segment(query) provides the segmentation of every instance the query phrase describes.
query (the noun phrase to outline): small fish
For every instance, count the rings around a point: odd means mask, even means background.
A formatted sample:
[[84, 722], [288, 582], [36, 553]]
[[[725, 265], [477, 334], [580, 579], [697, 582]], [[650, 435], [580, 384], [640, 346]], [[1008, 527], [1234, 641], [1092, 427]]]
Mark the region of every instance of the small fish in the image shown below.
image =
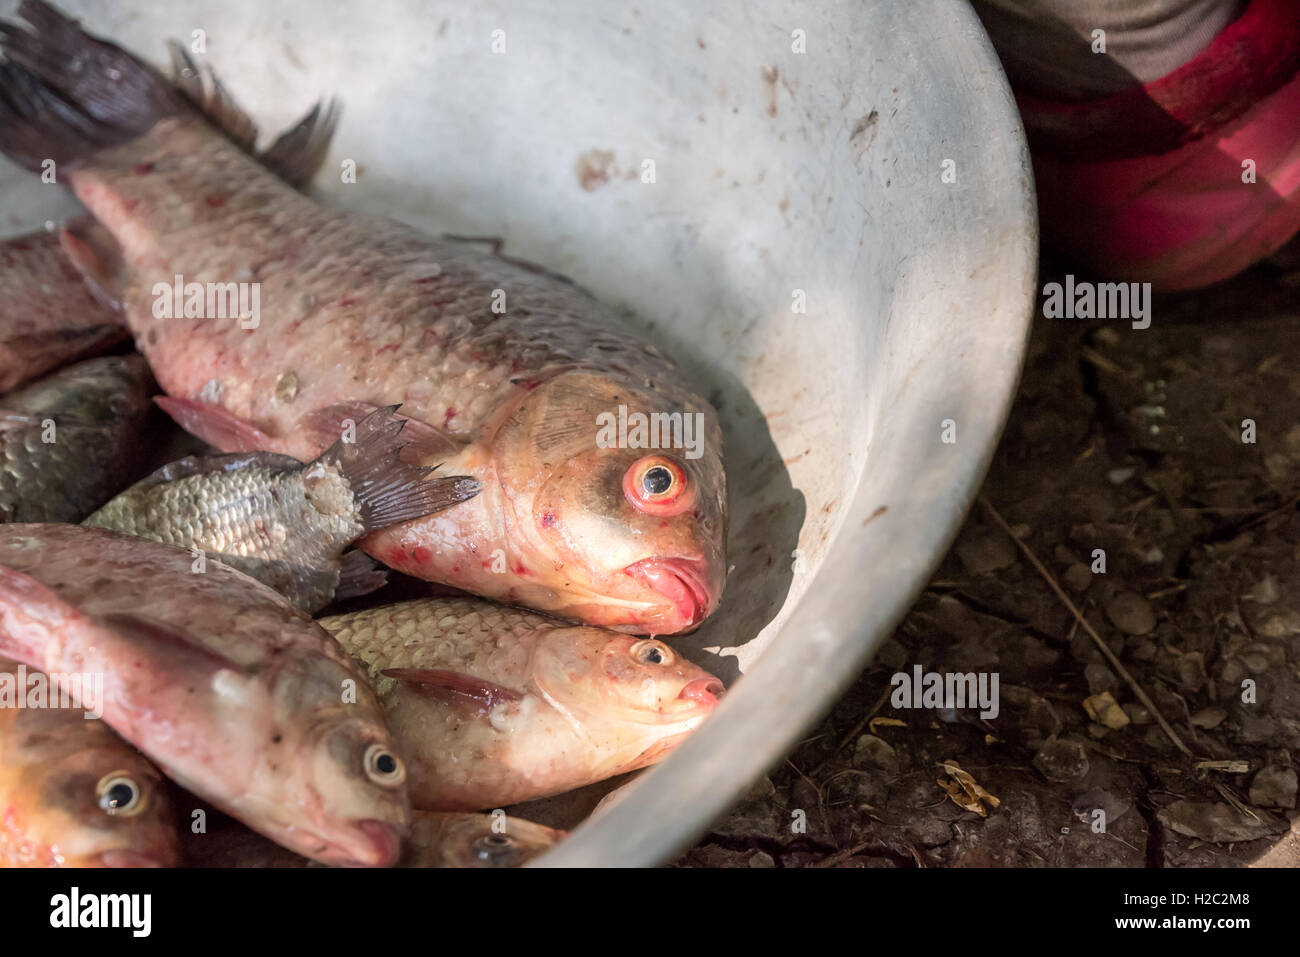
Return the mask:
[[[81, 709], [0, 705], [0, 867], [164, 867], [178, 865], [178, 837], [161, 775], [143, 756], [99, 720], [88, 720]], [[21, 694], [32, 679], [49, 681], [44, 675], [29, 674], [17, 663], [0, 659], [0, 682], [8, 682]]]
[[271, 586], [310, 614], [333, 600], [365, 593], [383, 583], [384, 577], [360, 552], [345, 560], [343, 550], [368, 532], [437, 512], [472, 498], [481, 489], [478, 481], [467, 477], [428, 478], [429, 469], [403, 464], [396, 439], [406, 422], [391, 418], [396, 406], [376, 411], [355, 425], [355, 438], [341, 438], [311, 464], [267, 451], [187, 458], [168, 465], [123, 492], [85, 520], [84, 525], [107, 528], [186, 548], [197, 548]]
[[658, 762], [710, 714], [723, 690], [722, 682], [683, 658], [665, 643], [586, 626], [577, 626], [481, 600], [454, 598], [417, 600], [321, 619], [319, 623], [367, 668], [407, 764], [412, 805], [420, 810], [465, 811], [495, 808], [557, 794]]
[[137, 355], [91, 359], [69, 366], [0, 399], [0, 522], [78, 522], [144, 471], [147, 453], [145, 434], [153, 408], [154, 381], [145, 360]]
[[[479, 478], [484, 493], [464, 507], [370, 534], [360, 546], [381, 563], [419, 578], [630, 633], [670, 634], [693, 629], [717, 608], [726, 578], [727, 495], [718, 412], [678, 366], [627, 328], [617, 312], [562, 278], [470, 243], [426, 235], [409, 226], [330, 208], [290, 188], [195, 113], [149, 67], [111, 43], [96, 39], [42, 1], [23, 0], [17, 11], [28, 25], [5, 24], [0, 34], [0, 151], [29, 170], [54, 157], [66, 182], [123, 251], [115, 298], [167, 396], [158, 403], [187, 429], [226, 452], [266, 449], [310, 460], [335, 439], [337, 420], [400, 402], [420, 439], [410, 459]], [[264, 308], [255, 334], [237, 322], [208, 318], [166, 318], [154, 290], [178, 276], [228, 284], [254, 275]], [[117, 253], [90, 242], [85, 249], [86, 272]], [[605, 433], [614, 421], [638, 423], [625, 437]]]
[[81, 525], [0, 525], [0, 654], [46, 672], [103, 674], [102, 719], [183, 788], [299, 854], [330, 864], [388, 866], [396, 862], [410, 820], [404, 773], [380, 706], [363, 673], [322, 629], [276, 592], [217, 562], [194, 574], [190, 552], [140, 538]]

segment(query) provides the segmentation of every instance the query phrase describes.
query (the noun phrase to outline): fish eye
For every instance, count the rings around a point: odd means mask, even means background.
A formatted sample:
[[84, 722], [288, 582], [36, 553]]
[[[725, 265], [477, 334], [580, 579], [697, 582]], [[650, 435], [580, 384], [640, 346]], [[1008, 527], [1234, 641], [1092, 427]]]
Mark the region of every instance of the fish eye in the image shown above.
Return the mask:
[[112, 816], [133, 816], [144, 809], [143, 792], [137, 782], [123, 772], [113, 772], [103, 777], [98, 783], [96, 789], [99, 807], [106, 813]]
[[639, 663], [653, 665], [668, 665], [675, 659], [672, 650], [662, 643], [654, 640], [643, 640], [633, 645], [630, 650], [633, 659]]
[[680, 465], [669, 456], [653, 455], [637, 460], [625, 473], [623, 484], [625, 495], [634, 507], [649, 514], [662, 515], [676, 514], [689, 506], [693, 500], [686, 473]]
[[376, 743], [370, 745], [366, 750], [363, 761], [366, 775], [374, 783], [394, 788], [404, 782], [406, 775], [403, 762], [384, 745]]
[[471, 851], [475, 860], [486, 867], [511, 867], [519, 862], [519, 850], [514, 839], [503, 833], [492, 833], [476, 838], [471, 845]]

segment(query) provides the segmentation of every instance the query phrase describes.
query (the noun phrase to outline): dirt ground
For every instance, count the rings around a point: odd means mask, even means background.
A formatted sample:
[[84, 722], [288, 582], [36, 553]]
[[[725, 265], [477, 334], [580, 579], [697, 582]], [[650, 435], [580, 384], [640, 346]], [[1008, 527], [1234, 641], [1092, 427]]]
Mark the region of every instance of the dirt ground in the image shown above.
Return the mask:
[[[816, 730], [678, 863], [684, 866], [846, 866], [851, 867], [1292, 865], [1300, 862], [1300, 818], [1295, 809], [1300, 730], [1300, 259], [1293, 251], [1212, 290], [1155, 299], [1150, 327], [1038, 317], [1019, 395], [984, 488], [949, 555], [896, 633]], [[986, 721], [974, 710], [895, 710], [888, 701], [891, 675], [919, 665], [927, 672], [998, 672], [1001, 711]], [[1045, 577], [1050, 576], [1088, 624], [1082, 624]], [[1046, 266], [1042, 282], [1061, 278]]]

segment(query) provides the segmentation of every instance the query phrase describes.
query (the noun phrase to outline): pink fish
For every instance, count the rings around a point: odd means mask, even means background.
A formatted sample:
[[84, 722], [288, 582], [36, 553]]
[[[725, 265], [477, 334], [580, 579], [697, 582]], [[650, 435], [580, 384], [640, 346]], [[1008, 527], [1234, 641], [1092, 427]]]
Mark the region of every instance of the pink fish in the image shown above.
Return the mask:
[[320, 627], [269, 588], [215, 561], [196, 572], [189, 551], [135, 537], [81, 525], [0, 525], [0, 653], [53, 675], [102, 675], [102, 719], [183, 787], [290, 849], [326, 863], [383, 866], [395, 863], [410, 820], [404, 769], [385, 726], [378, 701], [362, 673]]
[[[45, 156], [56, 158], [70, 186], [117, 244], [106, 251], [89, 242], [78, 255], [86, 274], [113, 276], [109, 285], [168, 399], [159, 402], [186, 428], [226, 451], [268, 449], [310, 461], [338, 435], [340, 424], [396, 403], [410, 419], [414, 461], [479, 479], [483, 494], [460, 508], [373, 534], [361, 544], [375, 558], [413, 576], [637, 634], [691, 630], [716, 608], [725, 582], [727, 510], [721, 434], [715, 410], [669, 359], [624, 329], [611, 310], [563, 279], [471, 244], [433, 238], [407, 226], [325, 207], [291, 189], [201, 119], [150, 69], [112, 44], [92, 38], [41, 1], [25, 0], [18, 10], [31, 27], [6, 26], [0, 39], [0, 151], [34, 170]], [[244, 283], [261, 297], [255, 324], [204, 306], [204, 291]]]

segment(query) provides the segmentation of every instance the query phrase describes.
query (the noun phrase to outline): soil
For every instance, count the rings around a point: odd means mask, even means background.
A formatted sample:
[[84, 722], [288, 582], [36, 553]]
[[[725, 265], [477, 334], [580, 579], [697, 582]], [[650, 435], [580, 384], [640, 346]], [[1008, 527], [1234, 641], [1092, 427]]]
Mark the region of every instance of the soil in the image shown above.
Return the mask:
[[[1292, 866], [1300, 863], [1300, 818], [1295, 810], [1300, 751], [1300, 348], [1300, 270], [1293, 250], [1232, 281], [1200, 292], [1155, 298], [1150, 326], [1037, 317], [1018, 398], [981, 494], [950, 552], [906, 619], [820, 726], [678, 862], [684, 866], [962, 867], [967, 866]], [[998, 674], [998, 714], [982, 719], [978, 708], [894, 708], [892, 675], [925, 672]], [[1049, 267], [1042, 282], [1062, 278]]]

